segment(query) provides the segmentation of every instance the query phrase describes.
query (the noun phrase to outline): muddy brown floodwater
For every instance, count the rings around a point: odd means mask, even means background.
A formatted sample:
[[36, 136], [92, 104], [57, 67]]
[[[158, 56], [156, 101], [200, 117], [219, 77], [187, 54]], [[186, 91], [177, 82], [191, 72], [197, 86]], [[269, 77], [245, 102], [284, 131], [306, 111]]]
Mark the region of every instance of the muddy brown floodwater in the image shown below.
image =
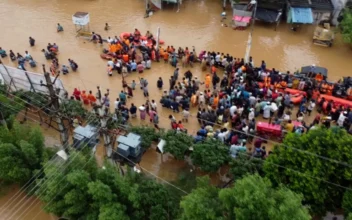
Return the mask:
[[[155, 34], [159, 26], [161, 30], [161, 38], [169, 45], [176, 47], [195, 46], [198, 52], [204, 49], [219, 52], [229, 53], [235, 57], [243, 57], [245, 52], [248, 30], [238, 31], [220, 26], [221, 2], [217, 1], [194, 0], [184, 1], [179, 13], [172, 7], [156, 13], [150, 18], [144, 19], [144, 0], [54, 0], [50, 1], [42, 0], [0, 0], [0, 47], [23, 54], [26, 49], [39, 64], [47, 62], [40, 50], [46, 47], [49, 42], [58, 44], [60, 51], [58, 58], [63, 63], [67, 63], [68, 57], [73, 59], [79, 64], [79, 71], [60, 77], [68, 91], [72, 92], [73, 88], [78, 87], [83, 90], [94, 90], [98, 84], [104, 89], [110, 88], [112, 101], [116, 98], [121, 89], [121, 75], [115, 74], [109, 78], [106, 73], [106, 61], [99, 57], [103, 47], [76, 37], [75, 29], [71, 19], [72, 14], [78, 11], [85, 11], [90, 13], [90, 30], [99, 33], [105, 38], [109, 36], [119, 36], [121, 32], [131, 32], [137, 27], [143, 34], [148, 30]], [[255, 26], [251, 54], [254, 59], [255, 64], [259, 65], [262, 60], [266, 60], [267, 66], [283, 71], [289, 70], [294, 71], [303, 66], [314, 64], [328, 68], [329, 72], [329, 79], [336, 81], [342, 76], [351, 76], [352, 63], [351, 58], [352, 52], [350, 48], [343, 44], [338, 36], [332, 48], [319, 47], [312, 44], [312, 38], [314, 26], [305, 26], [297, 32], [292, 32], [287, 24], [281, 24], [276, 32], [273, 26], [257, 22]], [[163, 77], [165, 86], [168, 87], [168, 80], [174, 69], [170, 65], [162, 63], [153, 63], [152, 68], [139, 75], [134, 73], [127, 77], [128, 83], [134, 79], [138, 83], [138, 77], [147, 78], [149, 82], [150, 98], [159, 102], [161, 92], [156, 87], [156, 82], [159, 76]], [[142, 166], [160, 176], [173, 180], [178, 169], [182, 169], [184, 165], [174, 161], [167, 157], [162, 162], [159, 155], [152, 152], [148, 152], [143, 158]], [[169, 128], [169, 123], [167, 117], [171, 112], [159, 106], [160, 122], [161, 127]], [[140, 105], [146, 101], [141, 91], [137, 89], [129, 103]], [[192, 134], [199, 128], [194, 115], [186, 126]], [[205, 74], [197, 65], [191, 69], [194, 75], [204, 79]], [[30, 49], [28, 41], [29, 35], [36, 39], [36, 46]], [[58, 34], [55, 27], [58, 22], [64, 27], [64, 32]], [[108, 31], [104, 31], [104, 25], [107, 21], [112, 28]], [[132, 120], [133, 124], [149, 124], [138, 120]], [[5, 58], [5, 64], [16, 66]], [[40, 67], [30, 71], [42, 72]], [[185, 72], [188, 68], [181, 68], [181, 73]], [[227, 12], [230, 16], [231, 12], [229, 8]], [[50, 219], [46, 216], [41, 219]]]

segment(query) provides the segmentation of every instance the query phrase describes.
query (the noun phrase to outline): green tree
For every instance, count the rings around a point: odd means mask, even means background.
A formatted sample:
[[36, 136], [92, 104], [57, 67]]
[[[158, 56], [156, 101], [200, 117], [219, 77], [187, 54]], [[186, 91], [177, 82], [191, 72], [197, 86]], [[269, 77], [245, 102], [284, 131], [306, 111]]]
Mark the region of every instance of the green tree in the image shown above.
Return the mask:
[[98, 168], [94, 159], [81, 153], [72, 151], [67, 161], [63, 161], [59, 160], [44, 168], [45, 177], [41, 178], [37, 180], [39, 187], [36, 193], [39, 198], [45, 203], [48, 203], [45, 207], [45, 211], [52, 213], [58, 216], [63, 216], [74, 219], [78, 219], [81, 217], [92, 216], [92, 219], [97, 219], [98, 212], [95, 207], [90, 209], [86, 209], [90, 206], [93, 199], [88, 192], [88, 184], [94, 180]]
[[60, 106], [60, 112], [67, 116], [71, 118], [74, 117], [79, 117], [84, 118], [86, 117], [88, 113], [86, 109], [83, 106], [82, 102], [74, 100], [65, 100], [67, 101], [62, 102]]
[[245, 153], [238, 153], [237, 157], [231, 160], [230, 163], [230, 172], [234, 177], [236, 179], [240, 179], [245, 176], [245, 175], [258, 173], [260, 176], [264, 175], [263, 170], [263, 166], [264, 162], [263, 160], [259, 158], [255, 158]]
[[345, 9], [344, 10], [343, 19], [341, 23], [340, 24], [342, 35], [342, 39], [343, 37], [344, 42], [352, 45], [352, 14], [351, 10]]
[[157, 131], [152, 127], [148, 126], [134, 126], [130, 127], [129, 131], [134, 133], [140, 135], [142, 139], [141, 145], [143, 148], [148, 149], [151, 145], [153, 141], [159, 141], [157, 140], [161, 137], [160, 136], [159, 132], [155, 132]]
[[276, 220], [287, 219], [298, 220], [311, 219], [308, 212], [307, 208], [302, 206], [302, 200], [303, 196], [297, 194], [286, 188], [282, 187], [275, 189], [272, 186], [271, 182], [267, 179], [261, 177], [257, 174], [253, 175], [250, 175], [236, 181], [234, 187], [226, 189], [222, 189], [219, 194], [219, 197], [225, 208], [226, 212], [226, 216], [229, 216], [229, 219], [246, 220]]
[[[335, 209], [341, 207], [342, 198], [346, 190], [327, 183], [327, 181], [346, 187], [350, 186], [352, 178], [352, 169], [340, 163], [352, 164], [352, 136], [342, 129], [336, 128], [330, 129], [320, 128], [318, 129], [310, 130], [307, 134], [300, 136], [293, 133], [288, 134], [285, 138], [282, 145], [276, 146], [273, 152], [267, 159], [264, 164], [264, 170], [268, 178], [276, 185], [283, 184], [293, 191], [304, 195], [304, 203], [310, 205], [312, 213], [317, 214], [324, 214], [328, 211], [335, 211]], [[330, 158], [335, 161], [332, 161], [322, 158]]]
[[30, 104], [36, 106], [40, 108], [44, 107], [44, 106], [49, 104], [50, 101], [49, 100], [48, 96], [47, 96], [43, 94], [42, 93], [29, 91], [20, 90], [13, 93], [13, 94], [29, 103]]
[[62, 162], [55, 163], [45, 168], [45, 176], [51, 177], [43, 179], [46, 181], [36, 180], [41, 184], [37, 194], [44, 203], [48, 203], [45, 207], [46, 211], [53, 213], [58, 216], [64, 216], [71, 219], [99, 219], [103, 220], [110, 219], [135, 219], [139, 220], [150, 219], [175, 219], [178, 212], [178, 206], [179, 200], [171, 194], [165, 186], [134, 172], [128, 171], [125, 176], [120, 175], [115, 167], [107, 161], [102, 168], [98, 168], [95, 160], [89, 155], [73, 151], [70, 155], [68, 160], [61, 166]]
[[164, 147], [164, 152], [168, 152], [174, 156], [177, 160], [181, 160], [184, 159], [184, 156], [186, 152], [189, 148], [193, 146], [193, 138], [190, 136], [184, 133], [180, 132], [179, 133], [173, 130], [168, 130], [162, 137], [165, 141], [166, 143]]
[[0, 92], [0, 120], [6, 120], [12, 115], [17, 115], [19, 112], [25, 108], [24, 102], [20, 99], [17, 97], [9, 97], [4, 94], [1, 94]]
[[215, 187], [210, 184], [210, 180], [208, 176], [204, 176], [206, 177], [198, 178], [197, 183], [197, 188], [191, 191], [191, 193], [184, 197], [180, 203], [181, 211], [182, 209], [181, 215], [181, 219], [186, 220], [200, 219], [207, 220], [218, 220], [225, 219], [222, 214], [223, 208], [221, 203], [218, 197], [219, 189]]
[[31, 127], [31, 128], [27, 125], [22, 125], [16, 122], [14, 122], [10, 129], [4, 127], [0, 127], [0, 179], [4, 180], [11, 183], [17, 183], [22, 184], [26, 182], [33, 176], [36, 171], [42, 167], [42, 162], [48, 158], [44, 149], [44, 138], [41, 133], [40, 129], [37, 127]]
[[214, 172], [216, 171], [222, 166], [228, 162], [230, 158], [229, 153], [229, 148], [221, 142], [218, 140], [210, 139], [208, 139], [203, 142], [198, 143], [193, 145], [193, 149], [194, 149], [191, 155], [191, 157], [192, 161], [195, 166], [199, 166], [203, 171], [208, 172]]
[[343, 207], [345, 216], [351, 216], [352, 218], [352, 191], [346, 191], [344, 194], [343, 198], [342, 207]]

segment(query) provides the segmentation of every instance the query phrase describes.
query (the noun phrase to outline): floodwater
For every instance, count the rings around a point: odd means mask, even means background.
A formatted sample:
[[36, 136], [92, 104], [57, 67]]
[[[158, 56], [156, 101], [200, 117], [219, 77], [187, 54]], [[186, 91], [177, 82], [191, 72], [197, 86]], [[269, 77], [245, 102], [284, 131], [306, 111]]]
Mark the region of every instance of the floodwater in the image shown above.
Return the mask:
[[[14, 219], [29, 220], [33, 219], [48, 220], [53, 220], [57, 219], [55, 216], [48, 214], [41, 209], [43, 205], [39, 200], [34, 197], [29, 197], [25, 196], [25, 193], [18, 193], [20, 189], [16, 186], [11, 186], [3, 192], [6, 195], [1, 195], [0, 200], [0, 211], [1, 213], [0, 220], [10, 220]], [[12, 211], [10, 206], [8, 209], [3, 212], [2, 208], [6, 207], [11, 204], [12, 206], [21, 201], [18, 205], [16, 205], [17, 208]], [[16, 202], [12, 198], [17, 198]], [[11, 201], [8, 203], [6, 202]]]
[[[109, 87], [112, 103], [121, 90], [121, 75], [115, 74], [110, 78], [106, 73], [106, 61], [101, 59], [99, 55], [104, 48], [76, 36], [76, 31], [71, 18], [72, 14], [78, 11], [90, 12], [90, 30], [100, 34], [105, 38], [118, 36], [123, 32], [131, 32], [137, 27], [143, 34], [148, 30], [155, 34], [158, 26], [161, 30], [161, 37], [167, 44], [176, 47], [195, 47], [198, 52], [204, 49], [219, 52], [228, 53], [236, 57], [243, 57], [245, 53], [248, 35], [248, 30], [238, 31], [220, 25], [221, 1], [190, 0], [183, 3], [178, 14], [175, 7], [170, 6], [165, 10], [156, 12], [151, 18], [144, 18], [144, 0], [54, 0], [50, 1], [42, 0], [0, 0], [0, 13], [2, 17], [0, 24], [0, 47], [23, 54], [26, 49], [39, 64], [45, 63], [49, 65], [40, 51], [49, 43], [56, 43], [60, 50], [59, 59], [61, 64], [67, 64], [67, 58], [75, 59], [79, 66], [79, 71], [60, 77], [69, 93], [77, 86], [82, 90], [95, 90], [96, 86], [100, 85], [103, 92]], [[298, 32], [292, 32], [289, 25], [282, 23], [275, 32], [274, 26], [256, 22], [254, 30], [251, 54], [256, 65], [260, 64], [261, 60], [265, 60], [268, 67], [272, 67], [282, 71], [288, 70], [292, 72], [303, 66], [314, 64], [328, 68], [329, 72], [329, 80], [336, 81], [342, 76], [351, 76], [352, 63], [351, 61], [352, 49], [341, 42], [339, 35], [332, 48], [321, 47], [312, 44], [314, 26], [303, 26]], [[185, 163], [174, 160], [166, 155], [162, 158], [151, 148], [144, 156], [141, 164], [144, 168], [161, 177], [170, 180], [175, 180], [178, 171], [185, 169]], [[142, 74], [134, 73], [126, 78], [127, 82], [143, 77], [149, 80], [150, 99], [155, 99], [158, 103], [162, 92], [157, 89], [156, 82], [159, 76], [163, 78], [165, 88], [169, 87], [168, 80], [173, 71], [173, 67], [162, 62], [152, 64], [152, 69], [146, 71]], [[158, 107], [161, 127], [169, 128], [168, 116], [172, 112]], [[146, 101], [138, 87], [133, 98], [128, 101], [138, 106]], [[194, 114], [189, 123], [185, 125], [191, 134], [199, 128]], [[191, 70], [193, 75], [203, 79], [205, 75], [196, 64]], [[36, 38], [36, 46], [30, 49], [28, 41], [29, 36]], [[64, 32], [58, 34], [55, 27], [58, 22], [64, 27]], [[132, 124], [150, 124], [134, 118]], [[106, 22], [112, 27], [108, 32], [103, 29]], [[7, 59], [3, 59], [7, 65], [16, 66]], [[40, 65], [35, 69], [30, 70], [36, 72], [42, 72]], [[181, 68], [181, 74], [189, 68]], [[98, 153], [102, 155], [104, 151], [99, 149]], [[43, 214], [43, 219], [50, 219]], [[228, 7], [227, 14], [232, 13]], [[5, 201], [3, 196], [0, 205]]]

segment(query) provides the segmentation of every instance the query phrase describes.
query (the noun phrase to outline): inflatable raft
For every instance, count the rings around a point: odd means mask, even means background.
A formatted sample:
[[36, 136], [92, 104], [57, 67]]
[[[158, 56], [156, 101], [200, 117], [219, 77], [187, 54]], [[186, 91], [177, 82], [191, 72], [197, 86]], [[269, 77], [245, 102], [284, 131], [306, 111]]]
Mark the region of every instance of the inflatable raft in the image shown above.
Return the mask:
[[[123, 40], [130, 37], [132, 34], [133, 36], [133, 34], [126, 32], [124, 32], [120, 34], [120, 39]], [[142, 40], [146, 40], [148, 41], [148, 46], [151, 45], [152, 45], [152, 41], [151, 40], [147, 40], [147, 38], [146, 36], [141, 36], [140, 39]], [[159, 39], [159, 44], [164, 44], [165, 42], [163, 40]]]

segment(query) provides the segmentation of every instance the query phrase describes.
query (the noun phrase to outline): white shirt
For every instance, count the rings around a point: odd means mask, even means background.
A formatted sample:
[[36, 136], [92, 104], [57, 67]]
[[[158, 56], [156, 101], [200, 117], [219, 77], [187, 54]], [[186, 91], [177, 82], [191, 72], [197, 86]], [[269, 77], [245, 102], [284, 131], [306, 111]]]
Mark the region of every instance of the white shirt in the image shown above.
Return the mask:
[[343, 125], [344, 121], [346, 117], [346, 115], [345, 117], [343, 113], [340, 113], [340, 115], [337, 121], [337, 123], [341, 128]]
[[151, 64], [152, 66], [151, 61], [152, 60], [147, 60], [146, 64], [146, 68], [151, 68]]
[[224, 142], [225, 138], [229, 132], [230, 131], [228, 131], [218, 134], [218, 139], [223, 142]]
[[220, 54], [217, 54], [215, 57], [216, 62], [220, 62], [220, 56], [221, 58]]
[[248, 120], [252, 121], [250, 120], [254, 119], [255, 115], [254, 111], [251, 111], [248, 116]]
[[152, 109], [155, 110], [156, 110], [157, 106], [156, 102], [153, 103], [152, 101], [151, 104], [150, 104]]
[[200, 95], [199, 98], [199, 103], [205, 104], [205, 99], [204, 95]]
[[316, 103], [311, 101], [308, 107], [309, 110], [313, 110], [314, 109], [316, 104], [314, 104]]
[[230, 112], [231, 116], [233, 116], [237, 110], [237, 107], [234, 105], [230, 107]]
[[112, 43], [114, 40], [109, 37], [108, 40], [107, 38], [108, 43]]
[[268, 119], [269, 117], [270, 119], [270, 115], [271, 105], [266, 105], [264, 108], [263, 117]]
[[241, 107], [237, 109], [237, 113], [240, 115], [241, 115], [244, 109], [245, 108]]
[[110, 60], [106, 63], [110, 66], [113, 67], [114, 66], [114, 62]]

